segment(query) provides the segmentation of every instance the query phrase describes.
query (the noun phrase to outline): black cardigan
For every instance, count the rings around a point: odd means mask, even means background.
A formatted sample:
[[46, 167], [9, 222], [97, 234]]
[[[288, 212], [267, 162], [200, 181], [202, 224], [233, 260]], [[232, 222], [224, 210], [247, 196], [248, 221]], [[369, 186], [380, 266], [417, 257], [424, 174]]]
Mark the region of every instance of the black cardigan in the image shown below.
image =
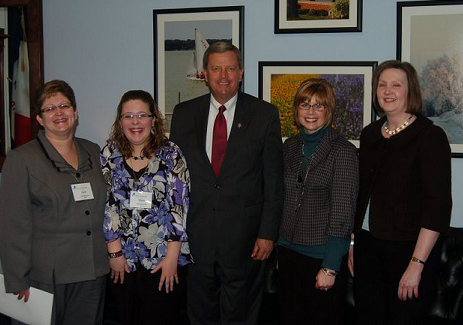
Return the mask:
[[452, 203], [451, 192], [451, 151], [446, 135], [440, 127], [434, 125], [432, 121], [418, 114], [416, 120], [403, 131], [387, 139], [382, 136], [381, 127], [387, 119], [384, 117], [366, 127], [361, 134], [359, 158], [360, 164], [360, 188], [357, 206], [356, 220], [354, 229], [357, 233], [362, 226], [369, 199], [370, 201], [369, 227], [371, 234], [376, 238], [399, 241], [413, 241], [417, 239], [420, 228], [424, 228], [443, 233], [448, 231], [450, 220]]

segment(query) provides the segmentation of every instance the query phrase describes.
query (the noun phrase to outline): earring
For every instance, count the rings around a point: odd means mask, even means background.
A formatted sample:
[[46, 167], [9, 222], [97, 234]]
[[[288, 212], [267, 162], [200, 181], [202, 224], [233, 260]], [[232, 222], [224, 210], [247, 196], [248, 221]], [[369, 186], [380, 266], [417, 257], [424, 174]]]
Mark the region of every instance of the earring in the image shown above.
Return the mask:
[[155, 135], [155, 131], [153, 127], [152, 127], [150, 131], [152, 135]]

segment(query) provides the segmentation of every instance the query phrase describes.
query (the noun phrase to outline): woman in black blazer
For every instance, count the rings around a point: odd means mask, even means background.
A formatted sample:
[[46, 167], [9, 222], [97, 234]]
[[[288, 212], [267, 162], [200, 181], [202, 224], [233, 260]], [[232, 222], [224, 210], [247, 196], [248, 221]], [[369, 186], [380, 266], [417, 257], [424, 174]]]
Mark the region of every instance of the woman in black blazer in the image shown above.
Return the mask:
[[355, 289], [357, 324], [423, 324], [435, 291], [441, 246], [439, 235], [448, 231], [451, 208], [451, 152], [447, 138], [443, 130], [421, 114], [422, 100], [417, 73], [409, 63], [392, 60], [380, 64], [373, 76], [373, 97], [376, 110], [385, 116], [363, 129], [360, 142], [360, 187], [355, 227], [355, 247], [350, 252], [349, 267], [353, 276], [355, 271]]
[[324, 79], [308, 79], [301, 84], [294, 98], [294, 113], [296, 124], [302, 129], [299, 134], [288, 139], [284, 145], [285, 202], [278, 243], [280, 314], [280, 324], [301, 324], [310, 322], [314, 324], [343, 324], [343, 317], [347, 271], [347, 253], [350, 239], [349, 235], [353, 226], [358, 186], [358, 166], [357, 149], [331, 127], [335, 102], [335, 97], [332, 85]]

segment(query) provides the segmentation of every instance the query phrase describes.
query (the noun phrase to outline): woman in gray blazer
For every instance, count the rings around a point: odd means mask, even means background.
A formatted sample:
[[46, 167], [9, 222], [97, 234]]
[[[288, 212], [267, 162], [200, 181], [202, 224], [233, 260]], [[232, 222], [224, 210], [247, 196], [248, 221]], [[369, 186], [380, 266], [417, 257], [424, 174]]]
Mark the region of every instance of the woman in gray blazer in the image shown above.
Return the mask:
[[294, 111], [295, 121], [302, 131], [284, 143], [284, 164], [285, 196], [283, 214], [278, 242], [280, 317], [280, 324], [300, 324], [309, 322], [315, 324], [343, 324], [343, 316], [347, 270], [347, 260], [346, 256], [349, 246], [349, 236], [354, 222], [355, 206], [358, 189], [358, 162], [357, 149], [332, 128], [333, 112], [335, 108], [335, 96], [333, 86], [324, 79], [308, 79], [301, 84], [294, 98]]
[[109, 271], [106, 247], [102, 230], [106, 191], [105, 183], [101, 171], [98, 145], [74, 136], [78, 118], [74, 93], [66, 81], [52, 80], [41, 87], [36, 95], [37, 121], [44, 129], [39, 131], [37, 138], [15, 149], [8, 154], [2, 172], [0, 199], [0, 255], [4, 272], [6, 292], [13, 293], [26, 302], [31, 298], [30, 287], [41, 289], [54, 294], [52, 324], [102, 324], [105, 286], [105, 276]]

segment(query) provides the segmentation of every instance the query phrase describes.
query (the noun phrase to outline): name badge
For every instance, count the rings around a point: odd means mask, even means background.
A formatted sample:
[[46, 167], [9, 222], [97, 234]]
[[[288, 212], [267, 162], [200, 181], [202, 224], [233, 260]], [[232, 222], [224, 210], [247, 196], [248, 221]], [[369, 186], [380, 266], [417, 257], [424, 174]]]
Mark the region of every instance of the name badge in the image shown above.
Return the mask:
[[92, 191], [91, 184], [87, 182], [88, 183], [81, 183], [71, 184], [71, 188], [73, 193], [74, 198], [76, 202], [85, 200], [89, 200], [94, 199], [93, 193]]
[[130, 194], [130, 208], [139, 208], [150, 209], [152, 206], [152, 199], [153, 193], [149, 192], [137, 191], [131, 191]]

